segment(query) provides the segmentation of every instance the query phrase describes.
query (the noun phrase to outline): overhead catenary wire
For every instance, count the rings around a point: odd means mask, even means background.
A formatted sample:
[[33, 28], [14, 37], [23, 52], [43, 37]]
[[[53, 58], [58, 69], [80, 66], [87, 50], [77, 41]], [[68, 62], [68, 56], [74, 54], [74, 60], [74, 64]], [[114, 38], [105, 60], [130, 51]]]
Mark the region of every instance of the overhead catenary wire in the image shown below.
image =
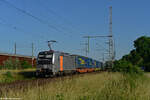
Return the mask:
[[[29, 12], [24, 10], [17, 7], [11, 3], [10, 3], [6, 0], [0, 0], [1, 1], [13, 8], [22, 13], [26, 15], [31, 17], [37, 21], [43, 24], [44, 24], [48, 25], [49, 27], [51, 29], [51, 28], [55, 29], [57, 31], [61, 32], [62, 34], [62, 31], [56, 28], [56, 29], [55, 28], [55, 26], [50, 27], [52, 26], [50, 26], [49, 25], [51, 24], [47, 23], [47, 21], [45, 21], [42, 19], [38, 17], [33, 15], [33, 14]], [[20, 32], [24, 34], [28, 33], [27, 32], [23, 30], [19, 27], [14, 25], [14, 24], [15, 23], [11, 24], [6, 21], [2, 19], [0, 19], [1, 20], [0, 24], [2, 24], [8, 27]], [[17, 48], [18, 50], [18, 46], [21, 50], [22, 48], [22, 44], [21, 47], [19, 46], [18, 45], [17, 43]]]
[[[6, 0], [0, 0], [1, 1], [2, 1], [10, 6], [14, 8], [18, 11], [26, 15], [31, 17], [37, 21], [38, 21], [43, 24], [47, 25], [50, 29], [53, 29], [59, 32], [63, 32], [61, 30], [56, 27], [52, 25], [52, 26], [46, 21], [38, 17], [33, 15], [33, 14], [29, 12], [24, 10], [17, 7], [11, 3], [10, 3]], [[18, 30], [18, 28], [14, 26], [10, 25], [13, 29]], [[65, 32], [64, 34], [66, 34]], [[50, 26], [49, 27], [49, 25], [50, 25]]]
[[96, 41], [96, 48], [100, 50], [99, 46], [100, 48], [101, 46], [101, 51], [103, 48], [103, 50], [108, 52], [109, 51], [108, 48], [104, 47], [104, 44], [106, 43], [100, 44], [102, 43], [97, 43]]
[[[7, 27], [17, 31], [21, 33], [22, 34], [26, 35], [26, 33], [29, 33], [29, 32], [26, 31], [19, 27], [14, 25], [15, 24], [8, 23], [7, 21], [0, 17], [0, 24]], [[31, 34], [31, 32], [30, 31], [30, 35], [30, 36], [34, 37], [39, 35], [35, 35]], [[41, 38], [45, 38], [43, 36], [39, 36]]]
[[[53, 25], [49, 24], [49, 22], [42, 19], [36, 16], [35, 16], [31, 13], [23, 9], [17, 7], [11, 3], [6, 0], [0, 0], [1, 1], [11, 7], [24, 14], [28, 16], [41, 23], [41, 24], [45, 24], [46, 25], [51, 29], [57, 30], [56, 31], [61, 33], [64, 34], [65, 37], [73, 37], [73, 34], [70, 34], [75, 32], [64, 32], [60, 30], [60, 27], [58, 28]], [[66, 31], [62, 26], [61, 29], [65, 30]], [[79, 33], [80, 33], [80, 32], [79, 31]]]
[[[21, 29], [21, 28], [7, 22], [7, 21], [0, 17], [0, 24], [4, 26], [12, 29], [19, 32], [20, 33], [25, 35], [27, 32]], [[28, 45], [26, 44], [22, 44], [21, 42], [21, 44], [17, 42], [17, 50], [22, 50], [20, 49], [25, 50], [23, 49], [30, 51], [28, 50], [32, 48], [31, 45], [30, 47], [28, 43]], [[34, 37], [38, 35], [29, 34], [31, 35], [29, 36], [34, 36]], [[40, 36], [40, 40], [42, 37], [42, 39], [45, 37]], [[39, 39], [38, 38], [38, 40], [39, 40]], [[27, 43], [27, 42], [26, 41], [26, 43]]]
[[6, 0], [0, 0], [2, 2], [12, 7], [18, 11], [28, 16], [41, 23], [41, 24], [45, 24], [46, 25], [51, 29], [55, 30], [55, 31], [59, 32], [66, 34], [66, 32], [64, 33], [64, 32], [53, 25], [49, 24], [48, 21], [46, 21], [40, 18], [25, 10], [17, 7], [11, 3]]
[[[68, 17], [66, 20], [66, 17], [65, 17], [60, 14], [59, 14], [55, 11], [46, 6], [43, 2], [44, 1], [40, 2], [40, 5], [43, 5], [47, 12], [49, 12], [48, 15], [50, 13], [55, 16], [56, 16], [55, 19], [56, 17], [63, 20], [63, 22], [68, 23], [70, 28], [74, 31], [75, 31], [81, 35], [84, 35], [82, 34], [80, 33], [84, 33], [86, 32], [78, 31], [80, 29], [78, 28], [74, 25], [73, 24], [69, 19], [68, 21]], [[65, 28], [63, 27], [62, 27], [63, 29]], [[38, 0], [40, 1], [42, 0]]]
[[27, 33], [20, 28], [11, 24], [6, 22], [4, 19], [0, 18], [0, 24], [4, 25], [5, 26], [11, 28], [24, 34], [25, 34]]

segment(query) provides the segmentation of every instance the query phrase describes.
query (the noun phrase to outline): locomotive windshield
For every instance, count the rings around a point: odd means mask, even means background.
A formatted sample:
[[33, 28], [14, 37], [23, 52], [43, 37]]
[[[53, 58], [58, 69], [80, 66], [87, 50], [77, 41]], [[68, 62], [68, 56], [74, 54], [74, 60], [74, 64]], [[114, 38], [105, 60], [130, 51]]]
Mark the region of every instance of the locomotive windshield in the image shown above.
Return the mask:
[[53, 53], [47, 52], [40, 52], [38, 56], [38, 64], [52, 64]]

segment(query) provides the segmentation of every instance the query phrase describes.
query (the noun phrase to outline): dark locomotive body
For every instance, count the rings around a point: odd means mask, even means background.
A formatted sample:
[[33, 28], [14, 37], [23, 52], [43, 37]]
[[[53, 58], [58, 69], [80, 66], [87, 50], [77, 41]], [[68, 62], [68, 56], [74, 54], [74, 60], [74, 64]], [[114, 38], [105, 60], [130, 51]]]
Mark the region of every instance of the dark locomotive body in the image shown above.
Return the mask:
[[37, 59], [37, 69], [36, 74], [37, 76], [42, 75], [60, 75], [70, 73], [76, 73], [76, 72], [80, 73], [96, 71], [101, 69], [102, 67], [102, 63], [98, 61], [94, 60], [90, 58], [78, 55], [70, 55], [72, 54], [56, 51], [52, 51], [52, 50], [50, 51], [44, 51], [39, 53]]

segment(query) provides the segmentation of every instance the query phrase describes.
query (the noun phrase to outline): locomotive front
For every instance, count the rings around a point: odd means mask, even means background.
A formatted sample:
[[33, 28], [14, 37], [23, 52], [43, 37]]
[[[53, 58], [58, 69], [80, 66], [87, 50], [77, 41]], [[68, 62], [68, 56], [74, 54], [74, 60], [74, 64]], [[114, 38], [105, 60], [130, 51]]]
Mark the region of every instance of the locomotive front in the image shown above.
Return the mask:
[[53, 73], [52, 69], [53, 70], [54, 56], [54, 52], [52, 51], [42, 51], [44, 52], [39, 52], [37, 59], [37, 67], [36, 76], [45, 75], [52, 75]]

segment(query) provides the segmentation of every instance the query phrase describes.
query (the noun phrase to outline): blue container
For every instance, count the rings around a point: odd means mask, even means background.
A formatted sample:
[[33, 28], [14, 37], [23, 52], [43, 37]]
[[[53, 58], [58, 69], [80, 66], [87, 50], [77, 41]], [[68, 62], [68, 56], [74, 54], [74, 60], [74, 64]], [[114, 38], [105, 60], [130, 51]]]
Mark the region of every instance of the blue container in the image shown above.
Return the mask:
[[97, 61], [87, 57], [81, 56], [76, 56], [76, 68], [100, 68], [102, 66], [101, 63], [102, 62]]
[[95, 60], [93, 60], [93, 68], [96, 68], [97, 66], [97, 61]]
[[86, 64], [86, 60], [85, 57], [79, 56], [77, 56], [76, 59], [77, 66], [75, 67], [80, 68], [85, 68]]

